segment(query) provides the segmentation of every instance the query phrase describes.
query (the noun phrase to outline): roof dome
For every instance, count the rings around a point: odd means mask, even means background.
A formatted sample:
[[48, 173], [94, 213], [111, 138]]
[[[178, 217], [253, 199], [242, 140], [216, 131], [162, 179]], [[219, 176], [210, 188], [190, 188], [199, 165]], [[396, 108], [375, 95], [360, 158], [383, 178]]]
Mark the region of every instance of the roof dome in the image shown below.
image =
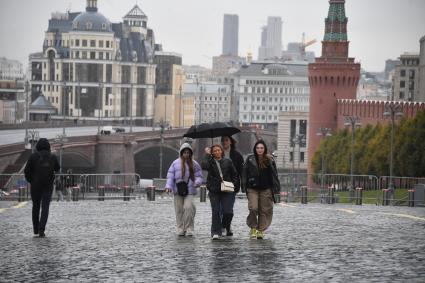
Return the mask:
[[102, 14], [96, 11], [88, 11], [82, 13], [76, 17], [73, 21], [72, 26], [72, 30], [77, 31], [84, 31], [105, 32], [112, 32], [111, 22]]

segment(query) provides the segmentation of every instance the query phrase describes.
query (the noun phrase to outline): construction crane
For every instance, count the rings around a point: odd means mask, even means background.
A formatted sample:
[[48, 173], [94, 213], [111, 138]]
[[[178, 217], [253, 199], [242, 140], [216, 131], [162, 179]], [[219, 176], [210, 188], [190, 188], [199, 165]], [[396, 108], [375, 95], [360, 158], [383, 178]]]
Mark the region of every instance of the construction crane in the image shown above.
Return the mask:
[[306, 60], [306, 50], [305, 52], [306, 47], [307, 47], [313, 44], [318, 40], [314, 39], [313, 39], [307, 42], [305, 42], [305, 33], [302, 33], [302, 41], [299, 46], [301, 58], [301, 60]]

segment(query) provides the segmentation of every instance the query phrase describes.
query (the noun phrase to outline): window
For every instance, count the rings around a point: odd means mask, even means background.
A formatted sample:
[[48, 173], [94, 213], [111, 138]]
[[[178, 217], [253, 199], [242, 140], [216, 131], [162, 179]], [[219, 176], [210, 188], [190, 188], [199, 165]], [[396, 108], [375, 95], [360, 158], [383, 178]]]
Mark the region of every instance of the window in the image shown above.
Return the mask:
[[82, 45], [83, 47], [87, 47], [87, 40], [82, 40]]
[[102, 60], [103, 60], [103, 52], [99, 52], [99, 59]]
[[82, 57], [83, 59], [87, 59], [87, 52], [85, 51], [82, 52]]
[[86, 28], [87, 30], [91, 30], [93, 25], [91, 22], [87, 22], [86, 24]]
[[106, 55], [106, 59], [109, 60], [109, 53], [108, 52], [104, 55]]
[[102, 30], [106, 30], [107, 25], [105, 24], [107, 23], [102, 23]]
[[400, 81], [400, 88], [405, 88], [405, 81]]
[[95, 56], [96, 52], [90, 52], [90, 59], [95, 59]]
[[106, 41], [106, 48], [109, 48], [110, 46], [110, 45], [109, 41]]
[[404, 99], [405, 96], [404, 91], [400, 91], [399, 93], [399, 97], [400, 99]]
[[103, 48], [103, 42], [104, 44], [103, 40], [99, 40], [99, 41], [98, 45], [99, 43], [99, 48]]
[[90, 47], [96, 47], [96, 41], [94, 40], [90, 40]]
[[79, 46], [80, 41], [78, 40], [80, 39], [76, 39], [75, 42], [75, 46]]
[[79, 51], [75, 51], [74, 55], [75, 53], [74, 57], [76, 58], [80, 58], [80, 56]]
[[405, 77], [406, 75], [406, 70], [402, 69], [401, 71], [400, 69], [400, 77]]
[[305, 153], [304, 152], [300, 152], [300, 162], [303, 163], [305, 162]]

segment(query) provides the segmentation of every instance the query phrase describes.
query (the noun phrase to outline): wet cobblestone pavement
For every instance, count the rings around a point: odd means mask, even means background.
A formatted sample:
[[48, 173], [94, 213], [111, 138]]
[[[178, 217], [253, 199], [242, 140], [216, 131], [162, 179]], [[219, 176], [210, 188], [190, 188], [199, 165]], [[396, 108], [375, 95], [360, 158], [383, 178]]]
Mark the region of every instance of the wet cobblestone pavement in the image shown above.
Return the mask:
[[195, 237], [176, 237], [175, 232], [175, 218], [172, 200], [167, 198], [151, 202], [144, 200], [134, 200], [127, 202], [116, 200], [106, 201], [52, 202], [45, 238], [36, 238], [32, 236], [31, 213], [32, 203], [3, 208], [0, 213], [0, 282], [212, 282], [331, 282], [425, 282], [425, 208], [307, 204], [275, 205], [273, 222], [264, 240], [249, 240], [246, 223], [247, 203], [245, 199], [236, 201], [233, 225], [234, 237], [214, 241], [210, 240], [210, 204], [196, 202]]

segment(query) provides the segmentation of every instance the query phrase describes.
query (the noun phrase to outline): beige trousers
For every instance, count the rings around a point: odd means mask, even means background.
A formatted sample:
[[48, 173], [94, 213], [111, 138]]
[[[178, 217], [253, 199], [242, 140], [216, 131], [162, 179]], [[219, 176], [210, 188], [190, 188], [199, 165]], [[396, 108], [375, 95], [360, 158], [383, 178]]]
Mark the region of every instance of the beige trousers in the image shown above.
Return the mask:
[[269, 227], [272, 221], [273, 211], [273, 207], [274, 203], [271, 189], [261, 190], [252, 189], [248, 188], [247, 190], [248, 204], [249, 214], [247, 218], [247, 225], [251, 228], [256, 228], [257, 230], [264, 231]]
[[180, 196], [176, 194], [174, 197], [174, 205], [176, 217], [177, 234], [182, 235], [188, 232], [193, 234], [194, 230], [194, 220], [196, 212], [196, 208], [193, 201], [194, 195], [188, 195], [185, 197]]

